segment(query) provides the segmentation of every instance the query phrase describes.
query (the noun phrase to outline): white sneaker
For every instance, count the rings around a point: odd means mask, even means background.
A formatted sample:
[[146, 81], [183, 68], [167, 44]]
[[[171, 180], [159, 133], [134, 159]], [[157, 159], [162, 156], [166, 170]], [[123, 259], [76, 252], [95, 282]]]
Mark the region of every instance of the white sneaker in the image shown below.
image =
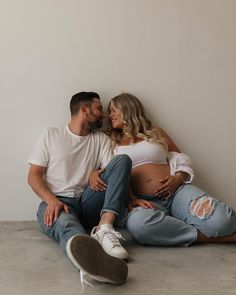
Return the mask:
[[96, 233], [97, 227], [94, 227], [91, 233], [91, 236], [97, 240], [102, 246], [105, 252], [110, 255], [121, 259], [127, 259], [128, 257], [128, 253], [121, 245], [119, 241], [119, 239], [124, 239], [120, 233], [114, 230], [113, 226], [110, 224], [105, 224], [100, 226], [100, 228]]
[[67, 254], [69, 258], [76, 268], [80, 270], [82, 288], [84, 288], [84, 283], [91, 285], [84, 278], [85, 274], [98, 281], [116, 284], [124, 284], [126, 280], [128, 273], [128, 268], [126, 263], [122, 260], [111, 256], [106, 253], [99, 242], [95, 239], [89, 236], [75, 235], [68, 240], [66, 250]]

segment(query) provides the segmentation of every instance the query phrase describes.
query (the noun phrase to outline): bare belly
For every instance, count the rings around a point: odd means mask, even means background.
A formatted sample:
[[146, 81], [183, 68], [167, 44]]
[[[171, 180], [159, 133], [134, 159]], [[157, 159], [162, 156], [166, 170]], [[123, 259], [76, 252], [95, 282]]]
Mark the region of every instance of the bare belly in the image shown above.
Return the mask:
[[170, 174], [170, 169], [168, 164], [145, 164], [139, 166], [135, 168], [133, 168], [131, 176], [131, 186], [134, 193], [137, 194], [153, 195], [157, 188], [161, 185], [160, 181], [163, 177], [171, 175]]

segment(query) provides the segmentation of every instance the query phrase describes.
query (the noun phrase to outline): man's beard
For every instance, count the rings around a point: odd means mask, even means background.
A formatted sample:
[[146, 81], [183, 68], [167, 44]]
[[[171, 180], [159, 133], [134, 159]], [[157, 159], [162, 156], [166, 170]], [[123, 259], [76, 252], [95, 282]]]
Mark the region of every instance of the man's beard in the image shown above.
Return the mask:
[[103, 123], [102, 119], [97, 119], [94, 121], [88, 121], [88, 125], [91, 130], [96, 129], [97, 129], [101, 128]]

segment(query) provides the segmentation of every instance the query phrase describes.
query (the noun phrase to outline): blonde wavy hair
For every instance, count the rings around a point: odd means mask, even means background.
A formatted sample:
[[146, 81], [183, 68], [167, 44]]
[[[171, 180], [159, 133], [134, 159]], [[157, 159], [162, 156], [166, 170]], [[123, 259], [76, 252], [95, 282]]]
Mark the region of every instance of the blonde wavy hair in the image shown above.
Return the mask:
[[143, 105], [138, 98], [131, 94], [127, 93], [123, 93], [119, 95], [112, 98], [110, 102], [108, 107], [108, 111], [113, 108], [120, 113], [124, 124], [123, 130], [119, 129], [113, 129], [110, 121], [108, 131], [111, 138], [112, 143], [111, 144], [113, 148], [120, 143], [122, 136], [126, 135], [126, 136], [130, 138], [130, 142], [132, 143], [136, 137], [153, 143], [157, 143], [163, 145], [167, 150], [167, 144], [165, 138], [162, 137], [159, 127], [153, 127], [151, 121], [146, 117]]

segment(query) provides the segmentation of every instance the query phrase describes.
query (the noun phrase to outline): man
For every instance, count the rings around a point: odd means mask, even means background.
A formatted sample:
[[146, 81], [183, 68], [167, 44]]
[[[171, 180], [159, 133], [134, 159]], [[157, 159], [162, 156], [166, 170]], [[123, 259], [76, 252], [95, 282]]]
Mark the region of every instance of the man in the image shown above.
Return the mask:
[[[28, 177], [29, 184], [35, 193], [42, 199], [37, 214], [39, 223], [42, 229], [47, 235], [56, 240], [72, 262], [81, 272], [83, 284], [83, 274], [86, 273], [95, 280], [117, 284], [123, 284], [127, 277], [128, 271], [127, 264], [121, 259], [127, 259], [128, 253], [121, 245], [118, 239], [122, 236], [112, 228], [117, 218], [121, 216], [122, 207], [128, 192], [128, 184], [131, 171], [131, 159], [124, 155], [113, 157], [110, 147], [109, 138], [101, 132], [93, 130], [102, 127], [104, 114], [101, 102], [98, 94], [93, 92], [81, 92], [73, 95], [70, 103], [71, 119], [68, 125], [60, 128], [47, 128], [39, 138], [28, 160], [30, 167]], [[97, 170], [98, 186], [92, 188], [88, 185], [90, 174], [96, 175]], [[92, 237], [87, 236], [85, 229], [90, 229], [94, 227]]]

